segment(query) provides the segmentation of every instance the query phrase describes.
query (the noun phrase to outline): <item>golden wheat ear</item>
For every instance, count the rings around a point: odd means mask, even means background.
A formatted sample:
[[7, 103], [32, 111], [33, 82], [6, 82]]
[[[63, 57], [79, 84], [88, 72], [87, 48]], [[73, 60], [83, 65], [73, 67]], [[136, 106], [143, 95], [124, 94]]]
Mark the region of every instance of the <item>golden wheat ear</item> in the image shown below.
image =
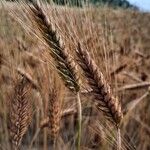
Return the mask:
[[82, 48], [80, 43], [78, 43], [78, 46], [76, 52], [79, 61], [78, 62], [83, 71], [85, 76], [86, 76], [88, 82], [93, 91], [92, 91], [94, 98], [96, 101], [98, 109], [100, 109], [107, 118], [110, 121], [118, 127], [119, 126], [123, 116], [121, 109], [121, 106], [117, 99], [113, 97], [110, 87], [106, 81], [103, 74], [102, 73], [99, 69], [94, 61], [90, 56], [87, 50]]
[[69, 55], [67, 50], [65, 47], [64, 43], [63, 43], [60, 35], [58, 34], [53, 25], [50, 21], [48, 17], [44, 12], [42, 8], [37, 3], [33, 3], [33, 6], [29, 6], [29, 10], [30, 14], [33, 18], [38, 27], [39, 30], [49, 49], [49, 51], [55, 62], [55, 65], [59, 74], [62, 78], [66, 86], [72, 91], [78, 92], [80, 90], [79, 81], [79, 77], [78, 75], [76, 66], [74, 61], [71, 55]]
[[30, 89], [30, 85], [29, 85], [27, 80], [23, 77], [20, 79], [19, 79], [15, 85], [13, 93], [11, 98], [9, 108], [10, 106], [9, 117], [9, 126], [10, 140], [12, 145], [12, 149], [17, 150], [18, 150], [21, 144], [22, 140], [23, 137], [25, 133], [26, 133], [31, 120], [31, 106], [28, 98], [27, 97], [28, 90]]
[[54, 87], [50, 90], [49, 97], [49, 103], [48, 112], [49, 120], [48, 124], [49, 130], [50, 135], [52, 144], [55, 145], [58, 135], [60, 126], [61, 112], [61, 104], [58, 90]]

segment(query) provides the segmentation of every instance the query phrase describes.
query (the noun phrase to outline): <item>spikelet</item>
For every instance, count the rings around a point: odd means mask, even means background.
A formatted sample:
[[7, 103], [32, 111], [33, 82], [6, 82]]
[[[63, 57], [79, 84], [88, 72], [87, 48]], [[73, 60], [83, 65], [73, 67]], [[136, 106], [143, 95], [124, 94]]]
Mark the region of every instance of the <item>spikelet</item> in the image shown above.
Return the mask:
[[87, 50], [82, 48], [80, 43], [78, 43], [78, 47], [76, 51], [79, 60], [78, 62], [83, 71], [85, 76], [86, 76], [88, 82], [93, 91], [94, 100], [96, 100], [97, 105], [100, 110], [103, 111], [104, 115], [106, 116], [108, 120], [112, 122], [118, 127], [120, 123], [123, 116], [122, 114], [121, 107], [120, 103], [118, 103], [118, 100], [114, 98], [111, 92], [110, 87], [106, 81], [104, 77], [104, 76], [90, 56]]

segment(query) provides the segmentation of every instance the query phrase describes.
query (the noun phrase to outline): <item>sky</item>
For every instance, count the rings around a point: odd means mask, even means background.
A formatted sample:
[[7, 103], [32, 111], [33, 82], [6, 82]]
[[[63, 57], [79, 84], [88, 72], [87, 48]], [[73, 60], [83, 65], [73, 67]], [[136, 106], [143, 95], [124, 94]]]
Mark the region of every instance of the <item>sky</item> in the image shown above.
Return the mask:
[[131, 4], [135, 4], [137, 6], [142, 10], [145, 11], [149, 11], [150, 13], [150, 0], [128, 0]]

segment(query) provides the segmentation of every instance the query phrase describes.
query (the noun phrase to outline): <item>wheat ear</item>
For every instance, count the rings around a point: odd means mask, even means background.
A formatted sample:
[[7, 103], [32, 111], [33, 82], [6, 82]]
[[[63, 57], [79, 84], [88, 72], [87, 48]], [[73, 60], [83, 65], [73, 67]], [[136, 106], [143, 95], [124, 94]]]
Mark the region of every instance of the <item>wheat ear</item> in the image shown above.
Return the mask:
[[67, 49], [66, 49], [64, 44], [60, 36], [55, 29], [55, 28], [52, 23], [44, 12], [42, 8], [36, 3], [32, 3], [34, 4], [33, 7], [30, 7], [31, 13], [35, 21], [38, 26], [38, 28], [40, 31], [45, 41], [49, 48], [49, 51], [51, 55], [54, 59], [55, 61], [55, 65], [61, 77], [62, 77], [65, 84], [71, 91], [75, 91], [75, 92], [79, 91], [79, 78], [77, 74], [77, 69], [72, 57], [68, 53]]
[[42, 36], [47, 44], [49, 48], [51, 56], [54, 58], [55, 64], [56, 67], [59, 74], [63, 80], [66, 86], [67, 87], [73, 92], [75, 92], [77, 96], [77, 100], [78, 118], [78, 138], [77, 149], [79, 150], [80, 148], [81, 130], [82, 110], [81, 107], [81, 102], [79, 94], [80, 89], [79, 82], [79, 77], [77, 73], [77, 70], [75, 62], [74, 63], [73, 59], [68, 53], [67, 49], [66, 49], [64, 44], [62, 41], [60, 36], [56, 31], [52, 23], [42, 9], [37, 3], [33, 3], [33, 7], [30, 7], [31, 13], [40, 31]]
[[120, 128], [119, 130], [120, 123], [123, 117], [123, 114], [121, 110], [121, 106], [117, 99], [113, 97], [110, 87], [106, 81], [103, 74], [102, 73], [94, 61], [90, 56], [87, 50], [82, 47], [80, 43], [79, 42], [77, 48], [76, 53], [77, 55], [79, 60], [78, 62], [83, 71], [85, 76], [86, 76], [88, 82], [93, 91], [92, 91], [94, 98], [95, 101], [96, 99], [96, 102], [98, 109], [102, 111], [106, 118], [110, 121], [117, 127], [118, 131], [118, 142], [120, 145], [118, 145], [118, 149], [120, 149], [121, 145], [120, 135]]
[[76, 52], [79, 60], [78, 62], [80, 66], [84, 72], [84, 74], [86, 77], [89, 84], [92, 89], [92, 92], [95, 100], [96, 100], [98, 108], [103, 111], [108, 120], [112, 122], [117, 126], [119, 125], [123, 116], [121, 109], [121, 106], [117, 99], [114, 98], [111, 91], [110, 87], [106, 81], [103, 74], [102, 73], [97, 66], [94, 61], [90, 56], [87, 50], [81, 48], [81, 44], [79, 42]]
[[10, 101], [10, 110], [9, 117], [10, 125], [9, 123], [10, 139], [11, 143], [14, 150], [18, 150], [20, 146], [22, 139], [27, 130], [31, 120], [31, 106], [29, 101], [26, 95], [29, 89], [29, 85], [27, 81], [23, 76], [16, 84], [14, 90], [14, 92]]
[[54, 87], [53, 87], [50, 92], [49, 97], [49, 112], [48, 110], [49, 121], [48, 125], [51, 137], [52, 144], [55, 146], [56, 138], [57, 140], [60, 124], [61, 114], [59, 113], [61, 113], [59, 97], [59, 94], [56, 88]]

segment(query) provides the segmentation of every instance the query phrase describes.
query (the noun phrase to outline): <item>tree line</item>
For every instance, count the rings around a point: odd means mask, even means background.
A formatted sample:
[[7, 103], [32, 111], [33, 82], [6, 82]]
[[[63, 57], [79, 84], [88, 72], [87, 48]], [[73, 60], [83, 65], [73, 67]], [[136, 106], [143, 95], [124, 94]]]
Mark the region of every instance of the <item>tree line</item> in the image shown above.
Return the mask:
[[[138, 7], [135, 7], [137, 6], [131, 4], [129, 1], [125, 0], [44, 0], [42, 1], [47, 1], [49, 3], [53, 1], [55, 3], [59, 5], [67, 5], [65, 4], [72, 6], [76, 6], [81, 7], [87, 4], [91, 4], [97, 6], [101, 6], [105, 5], [110, 6], [114, 8], [121, 7], [121, 8], [125, 8], [138, 9]], [[22, 1], [31, 2], [35, 0], [33, 0], [22, 0]], [[9, 1], [19, 1], [21, 0], [6, 0]]]

